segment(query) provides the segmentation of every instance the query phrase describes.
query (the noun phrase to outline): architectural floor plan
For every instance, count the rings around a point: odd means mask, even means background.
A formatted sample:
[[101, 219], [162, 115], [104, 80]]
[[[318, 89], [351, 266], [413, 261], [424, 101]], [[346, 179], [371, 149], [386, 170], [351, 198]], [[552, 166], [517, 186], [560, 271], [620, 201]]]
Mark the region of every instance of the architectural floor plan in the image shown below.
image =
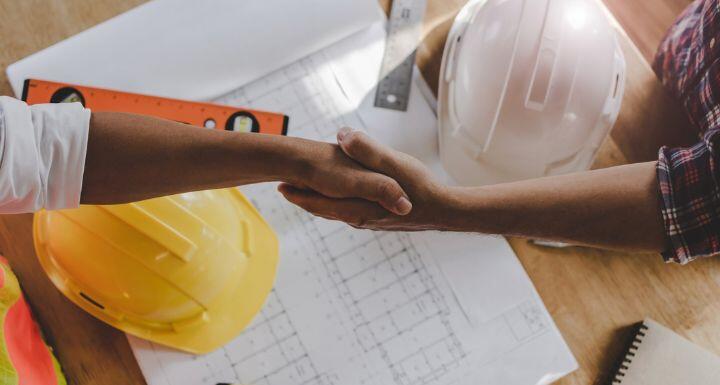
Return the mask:
[[[149, 385], [217, 384], [222, 383], [262, 385], [476, 384], [523, 384], [546, 383], [574, 369], [576, 364], [518, 261], [503, 239], [461, 234], [416, 233], [388, 233], [357, 230], [343, 224], [313, 217], [283, 200], [272, 183], [241, 188], [275, 230], [282, 245], [276, 285], [261, 313], [247, 330], [224, 347], [208, 355], [194, 356], [131, 337], [130, 341]], [[367, 105], [374, 93], [348, 80], [348, 65], [358, 61], [349, 53], [368, 52], [357, 65], [380, 65], [377, 43], [385, 37], [381, 24], [331, 46], [216, 100], [221, 103], [283, 112], [291, 117], [289, 135], [332, 141], [339, 126], [351, 126], [380, 136], [390, 130], [416, 130], [394, 133], [406, 137], [413, 132], [423, 141], [435, 132], [433, 111], [414, 86], [409, 112], [380, 111]], [[504, 277], [500, 281], [477, 279], [477, 296], [489, 298], [487, 307], [476, 310], [454, 287], [442, 265], [459, 254], [465, 255], [482, 270]], [[499, 307], [491, 299], [503, 296], [503, 292], [519, 291]]]

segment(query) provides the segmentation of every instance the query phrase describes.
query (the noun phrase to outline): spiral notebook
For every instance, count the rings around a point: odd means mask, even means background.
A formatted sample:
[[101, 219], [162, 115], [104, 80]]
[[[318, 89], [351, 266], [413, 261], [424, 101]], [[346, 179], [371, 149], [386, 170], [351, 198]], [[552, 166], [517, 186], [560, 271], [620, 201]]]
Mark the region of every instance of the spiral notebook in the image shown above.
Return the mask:
[[623, 360], [613, 378], [610, 384], [619, 385], [714, 385], [720, 384], [720, 357], [717, 356], [685, 339], [667, 328], [650, 319], [646, 319], [638, 327], [636, 334]]

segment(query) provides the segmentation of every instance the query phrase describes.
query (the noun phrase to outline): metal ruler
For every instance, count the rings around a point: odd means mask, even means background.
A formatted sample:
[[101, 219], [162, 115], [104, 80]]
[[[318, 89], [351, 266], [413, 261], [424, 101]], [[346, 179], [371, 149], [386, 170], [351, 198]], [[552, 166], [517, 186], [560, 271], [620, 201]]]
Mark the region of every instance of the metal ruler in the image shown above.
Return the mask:
[[416, 48], [421, 36], [421, 28], [426, 6], [427, 0], [393, 0], [388, 27], [386, 45], [380, 75], [380, 80], [377, 88], [374, 105], [378, 107], [402, 111], [407, 110], [415, 61]]

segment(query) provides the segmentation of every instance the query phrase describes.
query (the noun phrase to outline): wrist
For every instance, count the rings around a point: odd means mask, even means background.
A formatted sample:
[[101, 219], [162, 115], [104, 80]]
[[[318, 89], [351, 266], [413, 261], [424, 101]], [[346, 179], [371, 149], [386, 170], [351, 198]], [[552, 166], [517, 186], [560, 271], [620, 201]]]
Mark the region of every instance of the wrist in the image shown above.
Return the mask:
[[[241, 162], [240, 164], [243, 169], [240, 173], [254, 182], [281, 182], [293, 183], [301, 179], [295, 175], [303, 168], [300, 164], [302, 151], [297, 142], [297, 138], [292, 138], [252, 133], [244, 134], [232, 133], [224, 137], [229, 145], [228, 149], [234, 158]], [[239, 169], [235, 168], [233, 173], [237, 173]], [[212, 147], [218, 149], [217, 144]]]
[[464, 231], [475, 231], [472, 224], [474, 217], [478, 214], [472, 204], [476, 198], [476, 193], [470, 192], [477, 189], [472, 188], [453, 186], [446, 186], [442, 194], [442, 205], [444, 214], [443, 217], [442, 230], [463, 232]]
[[312, 148], [313, 143], [299, 138], [277, 137], [276, 144], [273, 149], [273, 155], [268, 159], [278, 159], [275, 163], [273, 172], [277, 180], [283, 182], [295, 185], [301, 185], [308, 182], [314, 166], [314, 158]]
[[440, 184], [431, 183], [431, 185], [417, 191], [411, 195], [411, 201], [413, 208], [411, 215], [415, 212], [417, 224], [424, 229], [428, 230], [447, 231], [456, 231], [458, 226], [456, 219], [458, 215], [458, 202], [460, 201], [456, 187]]

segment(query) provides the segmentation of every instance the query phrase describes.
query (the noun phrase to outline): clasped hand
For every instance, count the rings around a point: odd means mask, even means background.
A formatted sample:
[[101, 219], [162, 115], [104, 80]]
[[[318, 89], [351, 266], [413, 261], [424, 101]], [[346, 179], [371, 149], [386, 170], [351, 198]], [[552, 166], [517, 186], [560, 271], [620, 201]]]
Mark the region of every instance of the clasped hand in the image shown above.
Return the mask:
[[449, 215], [450, 207], [448, 188], [435, 180], [427, 169], [419, 160], [378, 143], [364, 133], [345, 128], [336, 135], [339, 146], [334, 146], [336, 153], [330, 156], [331, 161], [313, 165], [313, 170], [307, 179], [282, 183], [278, 188], [287, 200], [317, 216], [332, 220], [344, 221], [354, 227], [378, 230], [397, 230], [408, 231], [438, 229], [441, 217]]

